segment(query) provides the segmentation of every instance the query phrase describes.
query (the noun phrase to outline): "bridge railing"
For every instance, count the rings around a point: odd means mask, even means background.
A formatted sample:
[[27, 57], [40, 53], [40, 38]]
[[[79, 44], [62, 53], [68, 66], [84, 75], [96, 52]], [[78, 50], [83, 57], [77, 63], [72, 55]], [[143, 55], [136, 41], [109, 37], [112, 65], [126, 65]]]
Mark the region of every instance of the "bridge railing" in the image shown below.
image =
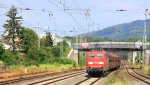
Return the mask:
[[73, 43], [72, 45], [73, 49], [85, 49], [100, 48], [135, 48], [139, 49], [143, 48], [144, 45], [146, 45], [146, 46], [150, 44], [148, 43], [145, 44], [141, 42], [84, 42], [82, 43]]

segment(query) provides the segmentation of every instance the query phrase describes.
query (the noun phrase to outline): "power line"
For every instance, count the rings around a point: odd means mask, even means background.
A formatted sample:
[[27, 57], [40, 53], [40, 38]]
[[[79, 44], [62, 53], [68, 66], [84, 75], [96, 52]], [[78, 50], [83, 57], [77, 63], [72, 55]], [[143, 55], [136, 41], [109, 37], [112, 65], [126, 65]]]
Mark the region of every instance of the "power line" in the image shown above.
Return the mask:
[[[67, 12], [65, 11], [67, 10], [63, 9], [53, 2], [49, 0], [48, 0], [49, 2], [60, 9], [64, 10], [64, 12], [71, 16], [71, 17], [75, 23], [75, 24], [79, 25], [77, 21], [72, 15], [72, 14]], [[55, 0], [55, 1], [56, 1], [57, 0]]]

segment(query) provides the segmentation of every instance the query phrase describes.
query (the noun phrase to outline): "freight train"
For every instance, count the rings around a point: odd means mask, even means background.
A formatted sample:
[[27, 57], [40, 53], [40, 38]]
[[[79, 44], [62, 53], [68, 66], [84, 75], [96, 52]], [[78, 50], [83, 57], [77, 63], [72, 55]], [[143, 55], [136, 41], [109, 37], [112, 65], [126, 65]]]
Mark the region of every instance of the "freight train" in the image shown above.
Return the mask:
[[92, 52], [87, 52], [86, 55], [86, 67], [88, 75], [94, 75], [101, 74], [107, 71], [117, 69], [120, 67], [121, 62], [121, 58], [117, 55], [113, 53], [104, 51], [90, 51]]

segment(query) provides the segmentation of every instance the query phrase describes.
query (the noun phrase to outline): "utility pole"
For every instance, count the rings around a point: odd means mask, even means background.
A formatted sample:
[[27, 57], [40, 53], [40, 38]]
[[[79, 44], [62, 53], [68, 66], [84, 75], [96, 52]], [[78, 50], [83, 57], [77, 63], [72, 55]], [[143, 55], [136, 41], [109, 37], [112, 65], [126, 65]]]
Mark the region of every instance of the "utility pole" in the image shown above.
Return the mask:
[[[40, 36], [38, 34], [38, 46], [40, 49]], [[33, 28], [34, 31], [37, 31], [35, 30], [34, 29], [38, 28], [40, 28], [39, 24], [38, 26], [33, 27], [35, 26], [31, 27]]]
[[146, 26], [147, 17], [147, 13], [148, 9], [145, 9], [145, 16], [144, 25], [144, 29], [143, 42], [143, 64], [146, 64], [146, 59], [145, 61], [146, 57], [146, 39], [147, 35], [146, 37], [146, 32], [147, 24]]
[[63, 30], [62, 33], [62, 50], [61, 48], [62, 52], [62, 58], [63, 56]]
[[146, 55], [146, 47], [147, 37], [146, 33], [147, 29], [147, 21], [146, 23], [147, 19], [147, 15], [148, 9], [145, 9], [145, 15], [144, 28], [144, 37], [143, 35], [144, 39], [144, 46], [143, 47], [144, 55], [143, 59], [144, 57], [144, 64], [147, 64], [147, 61], [146, 58], [147, 60]]
[[63, 57], [64, 53], [63, 48], [64, 47], [63, 44], [64, 38], [63, 40], [64, 34], [63, 30], [62, 32], [60, 30], [60, 35], [62, 34], [62, 36], [60, 36], [60, 52], [60, 57]]
[[144, 47], [146, 50], [146, 45], [147, 37], [146, 33], [147, 27], [147, 22], [146, 24], [147, 18], [147, 13], [148, 9], [145, 9], [145, 18], [146, 18], [144, 22]]
[[77, 53], [77, 66], [78, 64], [79, 59], [78, 54], [78, 33], [77, 29], [73, 28], [75, 29], [74, 30], [69, 32], [75, 32], [76, 34], [75, 33], [76, 37], [76, 44], [75, 45], [77, 50], [73, 52], [76, 53]]

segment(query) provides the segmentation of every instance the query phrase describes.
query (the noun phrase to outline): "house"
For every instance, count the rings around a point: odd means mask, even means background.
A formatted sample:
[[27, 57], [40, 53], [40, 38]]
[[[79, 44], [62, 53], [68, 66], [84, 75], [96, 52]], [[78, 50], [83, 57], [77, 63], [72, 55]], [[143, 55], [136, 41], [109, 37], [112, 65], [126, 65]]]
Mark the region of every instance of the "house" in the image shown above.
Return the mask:
[[3, 44], [4, 48], [6, 49], [10, 49], [11, 47], [11, 46], [3, 42], [3, 39], [1, 35], [0, 38], [0, 43]]

